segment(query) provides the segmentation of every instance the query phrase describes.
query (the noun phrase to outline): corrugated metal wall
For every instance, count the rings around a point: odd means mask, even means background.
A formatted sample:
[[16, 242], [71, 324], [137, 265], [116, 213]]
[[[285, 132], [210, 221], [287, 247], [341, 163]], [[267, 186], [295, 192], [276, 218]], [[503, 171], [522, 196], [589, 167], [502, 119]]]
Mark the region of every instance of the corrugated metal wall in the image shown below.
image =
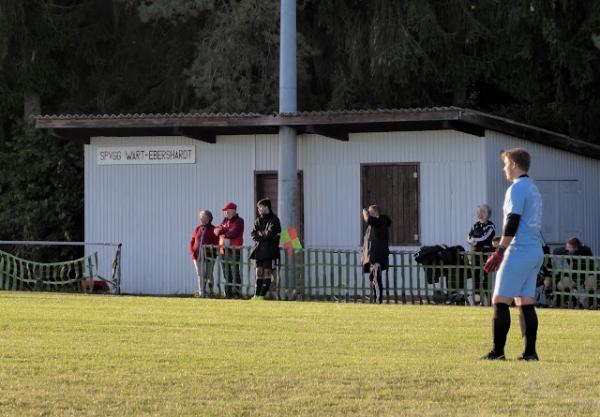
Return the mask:
[[[498, 223], [501, 223], [502, 206], [505, 192], [509, 184], [504, 177], [502, 166], [499, 155], [502, 150], [514, 147], [525, 147], [531, 154], [532, 158], [531, 177], [535, 180], [548, 180], [553, 181], [576, 180], [581, 191], [580, 199], [581, 207], [574, 208], [571, 214], [579, 213], [583, 222], [583, 231], [580, 237], [583, 242], [591, 246], [595, 254], [600, 250], [600, 161], [538, 144], [493, 131], [487, 130], [486, 135], [486, 175], [488, 179], [488, 200], [497, 214]], [[564, 235], [561, 240], [566, 240], [569, 236]], [[574, 200], [572, 204], [578, 204]]]
[[453, 131], [431, 131], [427, 132], [407, 132], [367, 133], [350, 135], [350, 142], [341, 142], [312, 135], [301, 138], [300, 166], [304, 171], [305, 195], [305, 230], [307, 244], [328, 247], [355, 247], [361, 244], [360, 227], [360, 163], [416, 162], [420, 164], [420, 181], [421, 243], [425, 245], [435, 243], [464, 244], [471, 223], [475, 221], [474, 208], [485, 197], [485, 184], [480, 174], [483, 170], [483, 143], [479, 138]]
[[[187, 247], [191, 234], [197, 223], [197, 213], [200, 208], [209, 208], [215, 215], [215, 224], [221, 221], [220, 209], [226, 201], [235, 201], [247, 225], [245, 239], [249, 243], [249, 232], [254, 213], [254, 171], [277, 170], [277, 135], [218, 137], [217, 144], [208, 144], [185, 138], [94, 138], [85, 148], [85, 191], [86, 241], [123, 241], [122, 291], [126, 293], [164, 294], [191, 293], [195, 288], [194, 274]], [[436, 243], [465, 244], [466, 233], [475, 220], [474, 207], [483, 201], [486, 195], [484, 169], [485, 152], [484, 141], [480, 138], [453, 131], [352, 134], [348, 143], [313, 135], [301, 136], [299, 142], [299, 167], [304, 172], [305, 246], [347, 248], [358, 247], [360, 243], [360, 163], [418, 162], [420, 166], [421, 241], [423, 245]], [[196, 145], [196, 164], [97, 166], [95, 151], [100, 146], [130, 146], [137, 145]], [[104, 256], [104, 270], [109, 269], [110, 256]]]

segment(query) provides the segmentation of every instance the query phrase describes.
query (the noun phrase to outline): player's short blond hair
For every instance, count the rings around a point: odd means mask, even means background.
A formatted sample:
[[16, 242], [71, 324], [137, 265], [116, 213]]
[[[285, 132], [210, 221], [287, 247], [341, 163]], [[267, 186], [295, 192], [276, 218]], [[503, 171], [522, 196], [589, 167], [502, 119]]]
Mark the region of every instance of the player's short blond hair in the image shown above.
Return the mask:
[[523, 171], [528, 172], [531, 164], [531, 157], [527, 150], [523, 148], [510, 148], [512, 149], [505, 150], [501, 152], [500, 156], [503, 161], [505, 157], [506, 158], [513, 162]]

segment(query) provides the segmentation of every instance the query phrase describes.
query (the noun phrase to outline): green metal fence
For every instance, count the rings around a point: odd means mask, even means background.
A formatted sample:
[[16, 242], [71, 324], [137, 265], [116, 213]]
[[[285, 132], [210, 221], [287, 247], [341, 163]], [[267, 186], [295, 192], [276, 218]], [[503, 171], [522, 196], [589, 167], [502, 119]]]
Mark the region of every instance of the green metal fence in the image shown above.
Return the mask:
[[95, 277], [98, 263], [97, 254], [71, 261], [58, 263], [41, 263], [25, 260], [0, 250], [0, 289], [16, 291], [22, 290], [41, 291], [78, 291], [82, 288], [81, 281]]
[[99, 257], [97, 252], [81, 258], [64, 262], [48, 263], [35, 262], [21, 258], [4, 251], [0, 250], [0, 290], [13, 291], [45, 291], [68, 292], [95, 292], [100, 286], [102, 292], [112, 291], [116, 293], [120, 293], [120, 271], [121, 245], [117, 245], [117, 249], [113, 258], [111, 275], [110, 279], [99, 275]]
[[[413, 251], [393, 251], [390, 255], [390, 267], [383, 275], [384, 293], [383, 302], [398, 304], [473, 304], [490, 305], [494, 282], [494, 274], [484, 274], [483, 267], [489, 254], [469, 252], [459, 253], [457, 262], [452, 265], [439, 265], [425, 266], [415, 263]], [[276, 285], [272, 287], [270, 297], [274, 299], [293, 300], [314, 300], [348, 302], [369, 302], [372, 295], [368, 274], [362, 273], [361, 250], [312, 249], [308, 248], [291, 253], [283, 249], [277, 271]], [[587, 257], [546, 255], [536, 296], [541, 304], [558, 307], [597, 307], [600, 257]], [[241, 282], [231, 284], [240, 290], [242, 297], [252, 297], [254, 289], [254, 268], [248, 257], [248, 247], [238, 248], [240, 252], [238, 260], [229, 262], [222, 256], [216, 256], [216, 248], [207, 248], [207, 261], [214, 263], [213, 276], [213, 295], [224, 296], [227, 282], [222, 272], [230, 265], [240, 269]], [[548, 288], [544, 289], [544, 280]]]
[[[398, 304], [472, 304], [490, 305], [495, 276], [484, 274], [483, 267], [488, 254], [468, 252], [459, 254], [454, 264], [424, 266], [416, 263], [412, 251], [392, 251], [390, 255], [389, 269], [383, 273], [383, 302]], [[273, 299], [351, 302], [369, 302], [373, 294], [368, 276], [363, 272], [360, 250], [313, 249], [307, 248], [293, 252], [281, 249], [281, 258], [276, 269], [276, 279], [268, 297]], [[113, 292], [119, 293], [121, 247], [119, 243], [113, 258], [110, 278], [103, 278], [98, 273], [98, 253], [75, 260], [57, 263], [38, 263], [19, 258], [6, 252], [0, 251], [0, 290], [27, 290], [84, 292], [90, 290], [89, 284], [99, 280], [107, 282]], [[537, 297], [539, 304], [554, 307], [578, 307], [599, 308], [600, 257], [585, 257], [546, 254], [543, 267], [538, 279]], [[205, 246], [204, 259], [210, 264], [211, 282], [208, 293], [213, 296], [232, 296], [232, 291], [243, 298], [251, 297], [254, 292], [255, 273], [253, 265], [248, 258], [249, 247], [225, 248]], [[234, 279], [227, 279], [224, 273], [232, 269]], [[239, 281], [235, 278], [239, 269]]]

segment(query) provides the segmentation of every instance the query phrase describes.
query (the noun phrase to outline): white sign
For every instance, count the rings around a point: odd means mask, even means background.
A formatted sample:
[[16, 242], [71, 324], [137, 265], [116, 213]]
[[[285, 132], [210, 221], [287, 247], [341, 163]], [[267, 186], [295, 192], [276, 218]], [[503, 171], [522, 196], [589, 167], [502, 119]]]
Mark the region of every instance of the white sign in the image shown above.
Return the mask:
[[195, 163], [195, 145], [187, 146], [146, 146], [124, 147], [107, 147], [97, 148], [97, 165], [103, 165], [145, 164], [191, 164]]

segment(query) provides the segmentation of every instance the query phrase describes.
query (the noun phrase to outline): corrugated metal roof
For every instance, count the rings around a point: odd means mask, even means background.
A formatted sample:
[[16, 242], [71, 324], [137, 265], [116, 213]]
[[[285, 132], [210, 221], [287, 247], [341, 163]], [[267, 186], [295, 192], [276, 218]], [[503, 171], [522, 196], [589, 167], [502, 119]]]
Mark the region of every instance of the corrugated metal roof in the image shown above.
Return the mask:
[[85, 114], [62, 114], [40, 115], [33, 116], [33, 120], [47, 120], [51, 119], [66, 120], [85, 120], [108, 119], [167, 119], [190, 118], [244, 118], [263, 117], [274, 116], [272, 117], [325, 116], [362, 115], [377, 114], [412, 113], [425, 113], [455, 111], [463, 111], [463, 108], [452, 106], [438, 106], [434, 107], [403, 108], [361, 109], [339, 110], [325, 110], [305, 111], [290, 113], [278, 113], [266, 114], [250, 112], [232, 113], [221, 112], [213, 113], [203, 113], [199, 112], [191, 113], [139, 113]]
[[166, 119], [189, 118], [234, 118], [241, 118], [264, 117], [264, 115], [259, 113], [132, 113], [134, 114], [128, 113], [126, 114], [121, 113], [117, 114], [67, 114], [39, 115], [33, 116], [33, 120], [47, 120], [51, 119], [66, 120], [85, 120], [108, 119]]
[[389, 114], [398, 113], [427, 113], [436, 112], [459, 111], [465, 110], [463, 108], [452, 106], [437, 106], [433, 107], [401, 108], [364, 109], [338, 110], [328, 110], [306, 111], [291, 113], [279, 113], [278, 115], [283, 117], [290, 116], [328, 116], [351, 115], [361, 115], [389, 113]]
[[313, 133], [341, 140], [348, 140], [348, 133], [411, 130], [440, 130], [451, 129], [478, 136], [484, 136], [486, 129], [500, 132], [574, 153], [600, 159], [600, 145], [572, 138], [568, 136], [494, 115], [469, 109], [451, 106], [445, 107], [417, 107], [416, 108], [335, 110], [264, 114], [258, 113], [154, 113], [83, 115], [76, 114], [35, 116], [36, 128], [46, 129], [58, 137], [83, 139], [95, 136], [186, 136], [214, 144], [217, 135], [276, 133], [280, 126], [290, 126], [304, 133]]

